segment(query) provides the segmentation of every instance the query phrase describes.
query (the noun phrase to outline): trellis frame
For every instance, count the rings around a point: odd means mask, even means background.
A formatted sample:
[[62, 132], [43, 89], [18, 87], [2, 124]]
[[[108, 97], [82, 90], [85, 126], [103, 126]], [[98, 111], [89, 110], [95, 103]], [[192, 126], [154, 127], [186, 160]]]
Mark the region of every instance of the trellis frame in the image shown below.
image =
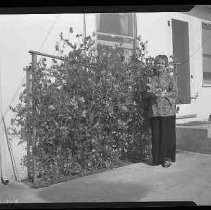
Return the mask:
[[[40, 56], [47, 57], [55, 59], [64, 61], [64, 58], [62, 57], [48, 54], [30, 50], [29, 53], [31, 54], [32, 58], [32, 68], [26, 70], [26, 93], [27, 101], [26, 105], [27, 109], [32, 108], [32, 116], [36, 115], [35, 114], [35, 110], [36, 108], [34, 103], [34, 99], [35, 85], [34, 87], [35, 81], [35, 73], [37, 70], [37, 59], [38, 55]], [[36, 160], [34, 155], [34, 151], [36, 140], [36, 131], [37, 133], [36, 127], [33, 122], [33, 125], [32, 132], [27, 131], [27, 174], [29, 179], [30, 179], [32, 174], [33, 176], [33, 183], [35, 186], [37, 182], [37, 178], [36, 173], [37, 175]], [[32, 157], [33, 164], [32, 170], [31, 172], [30, 165], [30, 161]], [[28, 119], [27, 122], [28, 124]], [[29, 152], [32, 151], [31, 153]]]

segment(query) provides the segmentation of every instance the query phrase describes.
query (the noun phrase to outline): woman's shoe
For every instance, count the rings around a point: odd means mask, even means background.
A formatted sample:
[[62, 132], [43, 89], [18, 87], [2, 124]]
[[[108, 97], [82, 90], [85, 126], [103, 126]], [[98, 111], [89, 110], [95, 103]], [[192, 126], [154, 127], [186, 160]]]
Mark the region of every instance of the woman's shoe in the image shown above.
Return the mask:
[[164, 161], [161, 165], [166, 168], [171, 166], [171, 161], [167, 159], [165, 160]]

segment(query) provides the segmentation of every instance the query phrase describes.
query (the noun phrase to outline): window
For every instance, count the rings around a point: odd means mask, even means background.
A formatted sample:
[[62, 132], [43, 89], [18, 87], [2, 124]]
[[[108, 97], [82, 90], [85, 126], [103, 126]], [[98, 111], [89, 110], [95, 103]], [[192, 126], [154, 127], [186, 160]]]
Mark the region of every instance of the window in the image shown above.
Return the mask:
[[202, 26], [202, 39], [203, 57], [203, 84], [207, 85], [211, 85], [211, 25], [209, 25], [205, 23], [203, 23]]
[[96, 18], [97, 28], [97, 39], [102, 43], [108, 45], [112, 45], [122, 43], [122, 47], [129, 48], [133, 48], [136, 35], [135, 19], [135, 15], [132, 13], [99, 13], [101, 14], [97, 14]]

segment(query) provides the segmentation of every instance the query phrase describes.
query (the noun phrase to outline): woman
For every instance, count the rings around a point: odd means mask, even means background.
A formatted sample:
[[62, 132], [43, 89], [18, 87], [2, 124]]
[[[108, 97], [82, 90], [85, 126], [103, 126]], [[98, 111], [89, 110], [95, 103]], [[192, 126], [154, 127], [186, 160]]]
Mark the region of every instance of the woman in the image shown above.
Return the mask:
[[150, 120], [152, 135], [152, 165], [158, 165], [160, 164], [164, 167], [169, 167], [171, 164], [171, 162], [175, 162], [176, 152], [176, 133], [175, 129], [176, 111], [176, 100], [178, 93], [177, 82], [176, 75], [172, 75], [168, 72], [166, 68], [168, 65], [168, 57], [165, 55], [158, 55], [155, 59], [154, 63], [155, 69], [154, 67], [153, 73], [148, 79], [148, 88], [145, 97], [148, 99], [149, 105], [148, 115]]

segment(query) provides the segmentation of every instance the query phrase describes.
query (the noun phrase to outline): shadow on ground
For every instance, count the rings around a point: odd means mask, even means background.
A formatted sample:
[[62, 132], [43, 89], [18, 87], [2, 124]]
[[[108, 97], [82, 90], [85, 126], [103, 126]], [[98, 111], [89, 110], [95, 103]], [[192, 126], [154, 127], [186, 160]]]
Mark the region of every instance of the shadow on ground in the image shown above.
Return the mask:
[[95, 181], [91, 183], [71, 183], [71, 187], [67, 184], [62, 184], [53, 186], [40, 192], [39, 196], [48, 201], [53, 202], [96, 202], [94, 201], [101, 202], [117, 202], [132, 201], [136, 201], [142, 197], [146, 196], [150, 190], [149, 186], [138, 185], [133, 183], [109, 183], [102, 181]]

